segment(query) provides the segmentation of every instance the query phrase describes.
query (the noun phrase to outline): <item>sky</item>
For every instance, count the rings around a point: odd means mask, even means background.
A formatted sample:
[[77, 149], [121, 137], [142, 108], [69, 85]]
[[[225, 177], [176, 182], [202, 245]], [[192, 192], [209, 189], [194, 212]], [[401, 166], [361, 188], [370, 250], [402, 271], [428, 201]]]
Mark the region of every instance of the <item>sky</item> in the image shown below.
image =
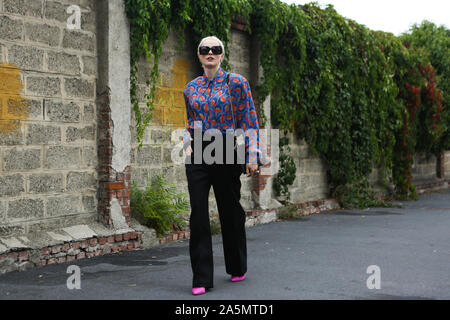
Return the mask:
[[[332, 4], [338, 13], [343, 16], [353, 20], [373, 30], [379, 30], [392, 33], [397, 36], [404, 32], [407, 32], [414, 23], [420, 24], [424, 19], [433, 22], [439, 26], [444, 25], [450, 29], [450, 0], [316, 0], [323, 8], [328, 4]], [[280, 0], [286, 3], [305, 4], [313, 1], [295, 0]]]

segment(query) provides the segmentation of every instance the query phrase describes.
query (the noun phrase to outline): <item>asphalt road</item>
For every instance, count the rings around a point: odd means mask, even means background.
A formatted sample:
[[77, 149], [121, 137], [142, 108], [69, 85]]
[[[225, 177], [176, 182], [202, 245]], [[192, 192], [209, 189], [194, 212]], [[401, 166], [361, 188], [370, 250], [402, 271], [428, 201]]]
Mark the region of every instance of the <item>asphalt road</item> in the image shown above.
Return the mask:
[[[137, 299], [202, 300], [206, 299], [269, 300], [336, 299], [450, 299], [450, 189], [421, 195], [417, 202], [403, 202], [406, 208], [371, 208], [367, 210], [343, 210], [317, 214], [295, 220], [288, 220], [247, 228], [248, 270], [246, 281], [233, 284], [225, 272], [221, 235], [213, 237], [215, 272], [215, 287], [204, 295], [195, 297], [191, 293], [191, 271], [187, 240], [174, 243], [155, 248], [87, 259], [20, 272], [9, 273], [0, 276], [0, 299]], [[71, 274], [67, 273], [67, 268], [75, 263], [81, 270], [80, 289], [68, 289], [67, 280]], [[374, 277], [378, 275], [380, 288], [369, 289], [367, 285], [377, 283]]]

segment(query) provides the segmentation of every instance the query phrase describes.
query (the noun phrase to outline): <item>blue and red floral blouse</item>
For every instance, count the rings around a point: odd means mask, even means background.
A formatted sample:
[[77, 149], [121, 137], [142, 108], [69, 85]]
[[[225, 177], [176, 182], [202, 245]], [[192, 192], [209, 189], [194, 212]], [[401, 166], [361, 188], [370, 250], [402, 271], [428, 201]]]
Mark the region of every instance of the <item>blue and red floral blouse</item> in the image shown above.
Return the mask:
[[183, 144], [188, 144], [194, 133], [194, 128], [201, 128], [203, 133], [209, 129], [217, 129], [224, 134], [228, 130], [242, 128], [245, 134], [245, 157], [246, 163], [257, 163], [257, 157], [261, 157], [259, 133], [259, 125], [256, 112], [253, 101], [249, 83], [246, 78], [238, 74], [231, 73], [229, 78], [231, 93], [231, 99], [237, 128], [234, 125], [233, 117], [229, 103], [229, 92], [227, 81], [228, 73], [219, 67], [218, 71], [214, 79], [210, 80], [205, 74], [189, 82], [184, 89], [184, 95], [186, 106], [188, 125], [183, 134]]

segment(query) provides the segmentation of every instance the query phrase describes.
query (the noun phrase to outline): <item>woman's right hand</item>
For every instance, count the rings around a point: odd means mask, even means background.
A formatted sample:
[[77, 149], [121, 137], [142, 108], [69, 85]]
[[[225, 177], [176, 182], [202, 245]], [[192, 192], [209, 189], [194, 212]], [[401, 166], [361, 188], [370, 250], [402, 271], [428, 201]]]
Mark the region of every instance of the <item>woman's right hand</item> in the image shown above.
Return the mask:
[[[190, 144], [186, 149], [186, 152], [187, 156], [190, 156], [193, 151], [193, 150]], [[193, 141], [193, 138], [190, 138], [190, 141]]]

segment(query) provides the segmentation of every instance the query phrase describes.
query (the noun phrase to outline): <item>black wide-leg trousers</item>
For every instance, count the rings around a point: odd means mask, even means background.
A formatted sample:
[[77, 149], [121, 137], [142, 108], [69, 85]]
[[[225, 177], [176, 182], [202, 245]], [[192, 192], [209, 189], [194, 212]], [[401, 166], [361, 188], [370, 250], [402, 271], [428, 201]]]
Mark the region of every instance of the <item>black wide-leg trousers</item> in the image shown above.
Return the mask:
[[211, 185], [214, 192], [219, 213], [222, 235], [226, 273], [235, 276], [240, 276], [247, 272], [247, 255], [245, 225], [245, 212], [240, 203], [241, 175], [239, 164], [207, 164], [203, 161], [199, 164], [194, 164], [194, 156], [190, 156], [193, 163], [185, 165], [191, 207], [189, 248], [193, 278], [192, 287], [201, 287], [212, 288], [214, 270], [212, 244], [209, 215], [208, 201]]

